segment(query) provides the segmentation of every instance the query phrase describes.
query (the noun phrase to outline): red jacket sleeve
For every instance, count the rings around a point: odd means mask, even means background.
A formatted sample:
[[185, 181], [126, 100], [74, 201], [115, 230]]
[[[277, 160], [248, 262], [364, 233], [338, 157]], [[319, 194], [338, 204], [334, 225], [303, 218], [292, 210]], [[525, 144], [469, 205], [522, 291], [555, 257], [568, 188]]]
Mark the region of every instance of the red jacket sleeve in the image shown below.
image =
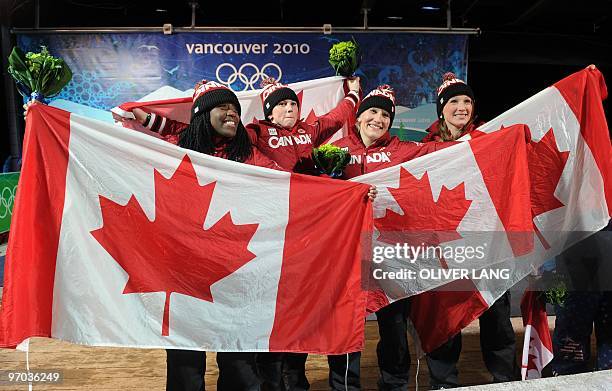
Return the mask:
[[178, 135], [189, 125], [182, 122], [174, 120], [168, 118], [154, 113], [150, 113], [151, 117], [148, 123], [144, 127], [154, 132], [158, 132], [161, 136], [165, 136]]
[[354, 92], [349, 92], [341, 101], [337, 106], [328, 113], [317, 118], [316, 129], [313, 139], [313, 146], [317, 147], [322, 143], [329, 138], [345, 124], [350, 118], [354, 116], [359, 102], [359, 95]]

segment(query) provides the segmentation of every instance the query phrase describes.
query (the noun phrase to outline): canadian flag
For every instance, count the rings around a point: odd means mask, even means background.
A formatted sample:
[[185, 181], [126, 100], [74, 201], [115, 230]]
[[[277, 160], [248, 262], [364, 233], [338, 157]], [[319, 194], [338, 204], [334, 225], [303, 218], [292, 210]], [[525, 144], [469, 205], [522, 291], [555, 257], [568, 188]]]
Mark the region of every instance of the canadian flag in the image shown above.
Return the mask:
[[[300, 101], [300, 113], [306, 122], [312, 122], [318, 117], [330, 111], [337, 106], [347, 91], [345, 78], [338, 76], [324, 78], [292, 83], [287, 86], [295, 91]], [[142, 126], [136, 121], [129, 121], [134, 119], [131, 109], [140, 108], [147, 112], [154, 113], [186, 124], [190, 123], [190, 113], [193, 102], [192, 97], [193, 90], [187, 90], [184, 97], [174, 97], [170, 99], [136, 102], [126, 102], [112, 109], [113, 113], [127, 120], [122, 123], [124, 127], [131, 128], [156, 137], [163, 138], [175, 144], [178, 140], [176, 136], [171, 135], [163, 137]], [[255, 90], [235, 92], [241, 105], [241, 120], [246, 124], [264, 118], [262, 102], [260, 96], [262, 89]], [[351, 119], [342, 130], [332, 137], [334, 140], [341, 137], [355, 123]]]
[[548, 323], [545, 303], [540, 296], [540, 292], [526, 290], [521, 301], [521, 310], [525, 329], [521, 370], [522, 380], [536, 379], [542, 377], [542, 370], [553, 358], [553, 346]]
[[87, 345], [227, 351], [292, 351], [334, 354], [362, 350], [367, 289], [361, 283], [362, 235], [371, 229], [371, 203], [365, 201], [368, 185], [311, 177], [246, 165], [193, 152], [145, 135], [71, 114], [48, 106], [36, 105], [30, 109], [24, 143], [24, 159], [7, 255], [0, 321], [0, 346], [13, 347], [32, 336], [50, 337]]
[[[420, 247], [437, 246], [452, 250], [446, 255], [411, 258], [388, 257], [376, 267], [378, 275], [405, 269], [417, 278], [384, 279], [375, 281], [381, 288], [370, 306], [371, 311], [391, 301], [414, 295], [410, 316], [418, 342], [425, 353], [432, 351], [477, 318], [507, 290], [543, 263], [577, 242], [606, 226], [612, 209], [611, 147], [609, 134], [601, 102], [608, 94], [601, 72], [590, 67], [567, 77], [489, 122], [469, 141], [388, 169], [361, 176], [353, 180], [377, 185], [380, 193], [374, 203], [374, 247], [391, 247], [403, 241]], [[483, 258], [472, 255], [468, 260], [457, 259], [458, 249], [482, 247]], [[469, 274], [464, 277], [454, 271], [467, 268]], [[501, 276], [486, 272], [508, 270]]]
[[[361, 349], [366, 291], [374, 281], [380, 289], [370, 296], [371, 310], [403, 297], [416, 295], [411, 317], [425, 352], [435, 348], [486, 310], [497, 298], [541, 263], [608, 224], [612, 197], [610, 141], [601, 103], [607, 92], [600, 73], [593, 68], [570, 76], [480, 128], [487, 135], [354, 180], [379, 186], [371, 222], [362, 199], [366, 186], [291, 175], [207, 157], [147, 137], [48, 108], [35, 108], [29, 121], [24, 165], [8, 252], [0, 334], [3, 345], [14, 345], [32, 335], [52, 336], [86, 344], [155, 347], [179, 347], [210, 350], [293, 351], [339, 353]], [[362, 254], [358, 236], [375, 225], [372, 250], [392, 248], [401, 241], [411, 245], [410, 259], [390, 256], [370, 269], [370, 253]], [[181, 215], [161, 233], [153, 224], [160, 213]], [[200, 255], [193, 247], [217, 239], [221, 245]], [[443, 248], [445, 253], [417, 254], [427, 247]], [[229, 248], [223, 267], [213, 260]], [[507, 274], [490, 277], [493, 270], [506, 270]], [[139, 248], [140, 256], [134, 254], [128, 247]], [[373, 273], [389, 273], [380, 280]]]

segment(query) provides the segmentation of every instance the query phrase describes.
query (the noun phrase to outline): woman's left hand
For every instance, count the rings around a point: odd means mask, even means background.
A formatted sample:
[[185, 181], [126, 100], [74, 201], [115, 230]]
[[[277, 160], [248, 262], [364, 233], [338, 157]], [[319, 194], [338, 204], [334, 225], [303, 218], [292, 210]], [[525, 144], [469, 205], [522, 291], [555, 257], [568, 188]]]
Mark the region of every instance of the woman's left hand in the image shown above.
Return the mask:
[[360, 87], [360, 78], [356, 76], [354, 76], [352, 77], [347, 79], [347, 86], [349, 90], [354, 92], [359, 93]]
[[37, 100], [33, 99], [32, 99], [22, 106], [24, 110], [23, 114], [24, 122], [26, 119], [27, 115], [29, 111], [30, 106], [34, 105], [35, 104], [40, 104], [41, 102]]
[[378, 192], [376, 186], [372, 185], [369, 190], [367, 196], [370, 201], [374, 201], [376, 197]]

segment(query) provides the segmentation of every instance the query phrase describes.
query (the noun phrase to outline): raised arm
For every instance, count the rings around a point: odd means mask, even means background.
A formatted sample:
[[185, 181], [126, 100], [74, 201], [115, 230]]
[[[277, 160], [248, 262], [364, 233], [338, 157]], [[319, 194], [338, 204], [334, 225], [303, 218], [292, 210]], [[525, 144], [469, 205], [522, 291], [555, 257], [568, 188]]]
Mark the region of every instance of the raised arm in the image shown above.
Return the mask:
[[330, 137], [344, 125], [350, 118], [354, 117], [360, 101], [359, 93], [360, 83], [358, 76], [352, 79], [347, 79], [346, 84], [348, 91], [345, 96], [336, 107], [326, 114], [318, 117], [316, 125], [317, 129], [313, 142], [314, 146], [317, 147]]

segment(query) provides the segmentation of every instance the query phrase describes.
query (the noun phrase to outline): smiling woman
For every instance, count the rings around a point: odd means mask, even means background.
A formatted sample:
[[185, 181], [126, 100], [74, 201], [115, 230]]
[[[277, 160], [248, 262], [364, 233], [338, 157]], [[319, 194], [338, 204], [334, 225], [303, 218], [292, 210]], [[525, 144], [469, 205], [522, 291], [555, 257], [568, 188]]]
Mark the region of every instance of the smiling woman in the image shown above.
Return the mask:
[[395, 113], [395, 98], [393, 90], [387, 85], [383, 85], [372, 91], [360, 106], [357, 112], [357, 118], [356, 125], [363, 142], [367, 148], [385, 134], [388, 130], [393, 121]]
[[[275, 163], [260, 155], [259, 151], [252, 147], [245, 129], [240, 120], [241, 106], [234, 92], [225, 86], [215, 82], [203, 80], [195, 86], [190, 123], [180, 136], [178, 146], [234, 161], [280, 169]], [[202, 390], [206, 357], [205, 352], [184, 350], [167, 350], [167, 390]], [[239, 353], [219, 352], [217, 356], [219, 375], [217, 386], [219, 390], [258, 389], [260, 384], [255, 366], [255, 353], [243, 352]]]
[[473, 101], [471, 97], [467, 95], [459, 95], [451, 98], [444, 107], [443, 114], [447, 128], [452, 138], [456, 138], [460, 136], [464, 127], [472, 120], [473, 108]]
[[236, 136], [236, 135], [240, 121], [239, 115], [239, 111], [234, 103], [225, 103], [227, 104], [222, 104], [215, 107], [210, 111], [210, 121], [212, 126], [220, 136], [230, 138]]
[[[481, 347], [483, 359], [495, 382], [511, 381], [517, 379], [518, 369], [515, 360], [515, 337], [510, 320], [510, 295], [507, 291], [488, 309], [480, 316], [481, 336]], [[463, 136], [476, 130], [474, 103], [474, 94], [471, 87], [452, 73], [448, 72], [443, 77], [443, 82], [437, 90], [437, 112], [439, 119], [428, 128], [429, 133], [423, 140], [447, 145]], [[462, 348], [461, 331], [444, 344], [427, 355], [431, 389], [452, 388], [459, 386], [457, 365]], [[453, 294], [453, 292], [439, 292], [440, 296]]]
[[[436, 150], [439, 143], [420, 144], [409, 141], [401, 141], [395, 136], [390, 136], [389, 129], [395, 116], [395, 93], [389, 85], [381, 85], [369, 93], [363, 100], [356, 113], [356, 123], [353, 131], [333, 144], [345, 150], [352, 156], [345, 168], [343, 178], [348, 179], [367, 173], [390, 167], [410, 160]], [[376, 312], [380, 338], [376, 351], [380, 372], [379, 389], [408, 389], [410, 361], [407, 334], [407, 316], [410, 305], [410, 299], [402, 299]], [[341, 367], [346, 374], [346, 382], [358, 389], [360, 372], [360, 351], [349, 355], [346, 360], [349, 368]]]
[[443, 75], [443, 82], [437, 90], [437, 107], [438, 121], [431, 125], [428, 130], [429, 134], [422, 140], [423, 142], [434, 141], [453, 141], [476, 129], [474, 105], [475, 103], [474, 94], [470, 86], [450, 72]]
[[[178, 145], [184, 148], [229, 160], [281, 170], [277, 164], [262, 154], [259, 150], [252, 146], [245, 128], [240, 120], [241, 106], [235, 93], [224, 85], [211, 81], [202, 80], [195, 86], [191, 111], [191, 118], [189, 126], [136, 108], [132, 111], [137, 121], [147, 128], [162, 134], [172, 131], [180, 135]], [[177, 349], [167, 349], [167, 375], [166, 390], [197, 391], [204, 389], [203, 381], [206, 368], [206, 352]], [[216, 356], [219, 372], [217, 389], [223, 391], [259, 389], [260, 383], [255, 365], [255, 353], [245, 352], [219, 352]]]

